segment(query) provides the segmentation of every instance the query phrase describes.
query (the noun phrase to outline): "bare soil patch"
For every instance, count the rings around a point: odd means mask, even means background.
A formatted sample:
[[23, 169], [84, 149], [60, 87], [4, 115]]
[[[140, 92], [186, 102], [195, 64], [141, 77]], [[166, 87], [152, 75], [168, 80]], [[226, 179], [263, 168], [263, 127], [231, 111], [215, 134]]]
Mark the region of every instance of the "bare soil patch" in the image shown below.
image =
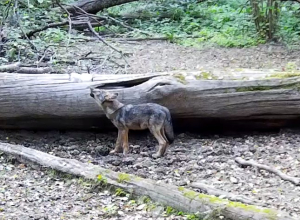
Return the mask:
[[91, 52], [87, 57], [92, 57], [92, 60], [83, 59], [75, 65], [60, 66], [64, 72], [67, 68], [69, 71], [86, 72], [88, 66], [91, 73], [119, 74], [124, 73], [128, 74], [141, 73], [146, 73], [177, 70], [193, 70], [212, 69], [239, 68], [264, 69], [274, 69], [285, 70], [289, 62], [300, 67], [300, 54], [299, 50], [288, 50], [285, 46], [272, 44], [262, 45], [256, 47], [244, 48], [230, 48], [212, 47], [200, 48], [186, 47], [162, 41], [125, 42], [121, 41], [114, 45], [127, 54], [126, 59], [130, 66], [125, 70], [122, 68], [126, 63], [117, 52], [111, 53], [109, 49], [101, 43], [93, 42], [82, 42], [70, 49], [62, 48], [64, 59], [75, 61], [80, 58]]

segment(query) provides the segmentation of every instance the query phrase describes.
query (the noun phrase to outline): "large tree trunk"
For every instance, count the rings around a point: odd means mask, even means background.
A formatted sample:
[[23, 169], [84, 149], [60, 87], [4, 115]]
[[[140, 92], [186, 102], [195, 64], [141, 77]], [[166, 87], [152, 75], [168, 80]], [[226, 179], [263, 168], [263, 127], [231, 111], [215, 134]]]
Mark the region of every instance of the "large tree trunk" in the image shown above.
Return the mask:
[[89, 86], [93, 85], [114, 91], [119, 93], [119, 100], [126, 104], [134, 104], [150, 102], [158, 103], [169, 108], [173, 118], [175, 128], [180, 127], [184, 129], [188, 128], [205, 129], [213, 128], [228, 129], [232, 126], [239, 129], [244, 128], [279, 128], [300, 123], [300, 98], [298, 89], [300, 84], [300, 77], [276, 79], [232, 80], [227, 79], [219, 80], [198, 80], [190, 76], [186, 77], [179, 75], [173, 76], [121, 75], [95, 75], [92, 81], [86, 77], [83, 81], [69, 81], [69, 75], [33, 74], [23, 74], [1, 73], [0, 78], [0, 128], [9, 129], [89, 129], [93, 128], [104, 129], [115, 128], [89, 95]]
[[123, 4], [135, 1], [138, 1], [136, 0], [80, 0], [73, 4], [73, 5], [77, 7], [68, 7], [67, 10], [72, 13], [75, 14], [77, 13], [75, 12], [79, 12], [81, 11], [75, 8], [78, 7], [91, 14], [95, 14], [100, 11], [107, 8], [114, 6]]
[[220, 219], [221, 216], [228, 220], [264, 220], [268, 219], [285, 220], [296, 220], [287, 214], [273, 210], [251, 205], [247, 205], [237, 202], [233, 202], [213, 196], [203, 194], [181, 187], [168, 184], [158, 183], [153, 180], [141, 178], [134, 175], [116, 172], [95, 165], [83, 163], [74, 159], [60, 158], [43, 152], [18, 145], [14, 145], [5, 143], [0, 143], [0, 150], [6, 153], [14, 155], [39, 164], [48, 167], [64, 172], [83, 177], [88, 179], [106, 181], [107, 184], [126, 190], [136, 196], [149, 196], [153, 201], [161, 203], [166, 206], [170, 206], [178, 210], [190, 213], [199, 213], [206, 217], [206, 219]]

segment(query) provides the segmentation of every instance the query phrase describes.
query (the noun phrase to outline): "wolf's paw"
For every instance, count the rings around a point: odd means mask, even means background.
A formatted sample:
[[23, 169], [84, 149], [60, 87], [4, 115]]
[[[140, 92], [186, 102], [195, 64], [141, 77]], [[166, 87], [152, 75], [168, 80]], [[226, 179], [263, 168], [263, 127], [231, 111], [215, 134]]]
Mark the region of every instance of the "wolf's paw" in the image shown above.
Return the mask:
[[125, 156], [129, 153], [129, 149], [125, 148], [124, 147], [123, 154]]
[[116, 152], [116, 150], [112, 150], [108, 153], [111, 154], [115, 154]]
[[156, 154], [152, 154], [152, 157], [155, 159], [162, 157], [159, 153], [154, 153]]

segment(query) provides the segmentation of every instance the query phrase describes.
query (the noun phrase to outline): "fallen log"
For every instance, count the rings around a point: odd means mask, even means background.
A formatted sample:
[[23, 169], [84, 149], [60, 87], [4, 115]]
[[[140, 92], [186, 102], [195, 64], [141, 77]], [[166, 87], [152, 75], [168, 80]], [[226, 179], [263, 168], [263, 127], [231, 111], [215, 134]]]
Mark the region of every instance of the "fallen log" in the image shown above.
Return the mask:
[[51, 72], [52, 69], [49, 67], [27, 67], [21, 66], [21, 64], [20, 62], [16, 62], [16, 63], [5, 65], [0, 66], [0, 74], [2, 74], [2, 72], [15, 72], [29, 74], [40, 74], [47, 73]]
[[[67, 74], [22, 74], [0, 73], [0, 129], [106, 129], [115, 129], [111, 123], [89, 95], [91, 86], [110, 90], [119, 93], [119, 100], [125, 104], [135, 104], [149, 102], [153, 102], [169, 107], [174, 123], [175, 129], [180, 127], [201, 130], [216, 129], [242, 129], [268, 129], [281, 128], [287, 126], [297, 126], [300, 121], [300, 98], [298, 89], [300, 84], [300, 77], [272, 78], [266, 78], [275, 73], [250, 70], [242, 72], [229, 71], [227, 75], [221, 71], [216, 71], [209, 75], [205, 72], [170, 72], [146, 75], [139, 74], [133, 75], [95, 75], [85, 74], [74, 77]], [[255, 78], [240, 80], [249, 76]]]
[[[206, 192], [206, 194], [217, 196], [217, 197], [229, 199], [229, 200], [234, 201], [240, 202], [245, 204], [256, 205], [254, 204], [258, 205], [258, 203], [259, 202], [255, 202], [248, 198], [244, 197], [240, 195], [237, 195], [223, 191], [219, 189], [215, 188], [210, 185], [205, 184], [201, 182], [191, 182], [193, 183], [189, 184], [190, 187], [199, 189]], [[261, 206], [263, 206], [263, 204], [259, 204]]]
[[131, 2], [136, 1], [138, 0], [78, 0], [80, 1], [76, 1], [74, 4], [67, 7], [66, 8], [69, 12], [70, 13], [74, 15], [72, 16], [83, 14], [76, 8], [80, 8], [88, 13], [93, 14], [95, 14], [104, 9], [115, 6]]
[[222, 216], [229, 220], [263, 220], [267, 219], [286, 220], [292, 220], [294, 218], [285, 213], [274, 210], [251, 205], [246, 205], [242, 203], [235, 202], [204, 194], [198, 193], [194, 191], [168, 184], [160, 183], [153, 180], [141, 178], [134, 175], [112, 171], [92, 164], [86, 164], [74, 159], [61, 158], [33, 149], [24, 147], [20, 145], [14, 145], [6, 143], [0, 143], [0, 150], [7, 154], [10, 154], [35, 163], [63, 172], [93, 180], [97, 180], [97, 179], [115, 187], [121, 188], [126, 191], [132, 193], [133, 196], [147, 196], [154, 201], [174, 208], [178, 210], [190, 213], [198, 213], [207, 219], [218, 219]]

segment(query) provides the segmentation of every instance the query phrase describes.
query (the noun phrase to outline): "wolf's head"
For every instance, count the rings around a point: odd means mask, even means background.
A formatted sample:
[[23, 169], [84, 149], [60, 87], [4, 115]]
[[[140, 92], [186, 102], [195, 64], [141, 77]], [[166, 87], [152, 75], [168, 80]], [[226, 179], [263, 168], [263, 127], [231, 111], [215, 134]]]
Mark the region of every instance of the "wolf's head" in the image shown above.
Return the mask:
[[98, 105], [102, 106], [104, 102], [113, 102], [118, 97], [118, 93], [111, 93], [105, 90], [90, 88], [90, 96], [96, 101]]

